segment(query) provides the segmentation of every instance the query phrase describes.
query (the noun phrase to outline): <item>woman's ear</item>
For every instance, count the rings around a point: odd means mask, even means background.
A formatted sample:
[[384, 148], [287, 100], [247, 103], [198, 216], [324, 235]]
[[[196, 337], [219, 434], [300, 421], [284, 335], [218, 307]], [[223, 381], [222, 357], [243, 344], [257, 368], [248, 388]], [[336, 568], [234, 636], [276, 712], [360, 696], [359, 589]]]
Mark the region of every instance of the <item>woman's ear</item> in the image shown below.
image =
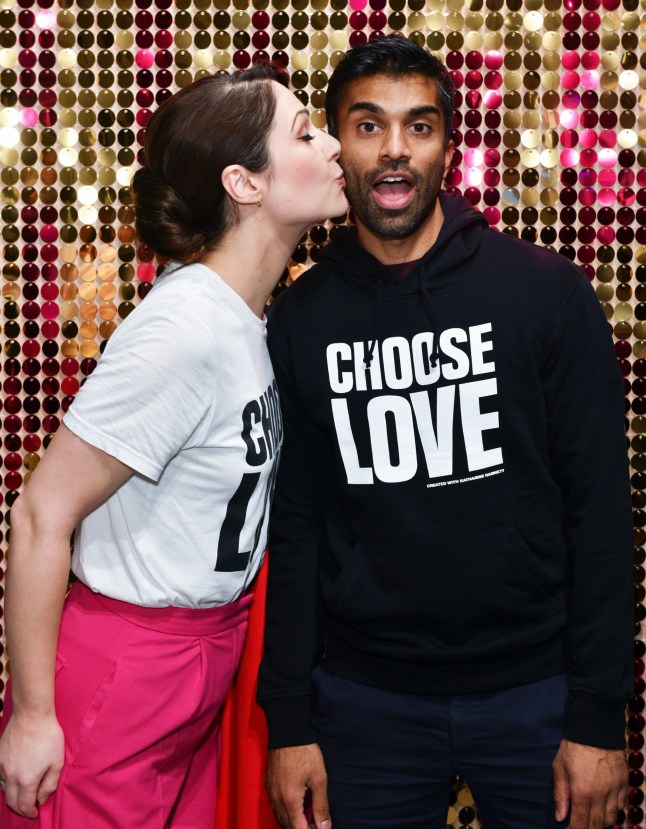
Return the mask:
[[262, 202], [262, 182], [260, 177], [252, 174], [244, 167], [239, 165], [229, 165], [223, 171], [221, 176], [222, 186], [236, 204], [254, 205], [261, 206]]

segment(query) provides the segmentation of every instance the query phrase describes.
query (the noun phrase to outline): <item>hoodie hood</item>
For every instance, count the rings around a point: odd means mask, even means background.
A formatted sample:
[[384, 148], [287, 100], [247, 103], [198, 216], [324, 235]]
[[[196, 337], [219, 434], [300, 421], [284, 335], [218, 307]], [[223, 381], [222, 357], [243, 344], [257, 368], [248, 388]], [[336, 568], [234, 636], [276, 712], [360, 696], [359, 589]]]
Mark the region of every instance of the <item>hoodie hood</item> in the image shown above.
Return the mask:
[[356, 227], [338, 227], [333, 241], [319, 252], [321, 259], [352, 288], [363, 293], [376, 294], [381, 290], [385, 294], [419, 294], [424, 289], [432, 294], [444, 289], [450, 284], [456, 269], [467, 263], [479, 248], [483, 234], [488, 227], [486, 219], [463, 197], [454, 193], [440, 192], [439, 197], [444, 217], [438, 238], [412, 270], [403, 279], [397, 276], [359, 244]]
[[433, 334], [433, 349], [430, 356], [430, 365], [435, 368], [440, 357], [439, 340], [442, 329], [432, 302], [432, 295], [450, 286], [458, 269], [465, 265], [479, 249], [482, 237], [488, 225], [481, 213], [474, 209], [466, 199], [456, 194], [441, 192], [439, 196], [444, 218], [438, 237], [433, 245], [405, 277], [400, 278], [359, 244], [356, 227], [338, 228], [334, 241], [321, 252], [321, 258], [326, 258], [335, 274], [344, 280], [350, 288], [375, 297], [373, 335], [364, 360], [365, 371], [370, 371], [375, 346], [379, 336], [379, 324], [383, 303], [393, 296], [418, 295]]

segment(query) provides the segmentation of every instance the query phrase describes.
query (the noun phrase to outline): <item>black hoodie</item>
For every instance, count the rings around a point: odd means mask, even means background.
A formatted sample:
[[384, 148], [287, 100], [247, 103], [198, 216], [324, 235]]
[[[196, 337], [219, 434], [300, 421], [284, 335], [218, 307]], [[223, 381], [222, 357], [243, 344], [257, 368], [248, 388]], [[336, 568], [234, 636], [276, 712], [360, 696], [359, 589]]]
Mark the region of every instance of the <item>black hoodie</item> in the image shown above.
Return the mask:
[[587, 277], [564, 257], [492, 230], [463, 197], [441, 194], [444, 221], [436, 242], [405, 278], [400, 278], [358, 245], [355, 230], [343, 228], [312, 267], [276, 303], [269, 324], [269, 344], [281, 397], [285, 430], [271, 526], [266, 638], [257, 698], [268, 716], [271, 748], [312, 742], [310, 675], [316, 663], [355, 681], [381, 688], [419, 694], [464, 694], [503, 690], [567, 671], [571, 698], [565, 737], [609, 749], [624, 746], [624, 706], [631, 693], [632, 577], [631, 520], [622, 387], [608, 326]]

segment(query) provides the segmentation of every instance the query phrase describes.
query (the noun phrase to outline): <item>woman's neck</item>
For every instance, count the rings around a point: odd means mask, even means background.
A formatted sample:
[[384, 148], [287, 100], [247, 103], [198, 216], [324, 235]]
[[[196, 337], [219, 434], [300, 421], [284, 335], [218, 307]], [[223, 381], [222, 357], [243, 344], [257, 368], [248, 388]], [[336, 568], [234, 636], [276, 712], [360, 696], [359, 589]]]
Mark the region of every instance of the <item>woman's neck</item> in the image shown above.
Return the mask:
[[216, 249], [206, 254], [200, 262], [215, 271], [247, 304], [258, 317], [263, 317], [267, 299], [282, 275], [288, 260], [302, 235], [300, 231], [277, 233], [276, 228], [269, 228], [259, 221], [248, 221], [240, 224], [228, 232]]

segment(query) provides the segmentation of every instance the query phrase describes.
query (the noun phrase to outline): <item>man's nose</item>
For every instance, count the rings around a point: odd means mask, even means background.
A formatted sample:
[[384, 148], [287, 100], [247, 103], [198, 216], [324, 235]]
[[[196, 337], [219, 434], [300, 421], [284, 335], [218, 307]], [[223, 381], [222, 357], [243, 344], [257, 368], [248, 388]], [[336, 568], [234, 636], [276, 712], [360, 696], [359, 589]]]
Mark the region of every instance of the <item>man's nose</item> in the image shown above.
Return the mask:
[[406, 133], [401, 127], [394, 126], [388, 128], [384, 133], [381, 148], [381, 157], [385, 160], [401, 160], [399, 159], [409, 160], [411, 156], [411, 152], [408, 143]]

